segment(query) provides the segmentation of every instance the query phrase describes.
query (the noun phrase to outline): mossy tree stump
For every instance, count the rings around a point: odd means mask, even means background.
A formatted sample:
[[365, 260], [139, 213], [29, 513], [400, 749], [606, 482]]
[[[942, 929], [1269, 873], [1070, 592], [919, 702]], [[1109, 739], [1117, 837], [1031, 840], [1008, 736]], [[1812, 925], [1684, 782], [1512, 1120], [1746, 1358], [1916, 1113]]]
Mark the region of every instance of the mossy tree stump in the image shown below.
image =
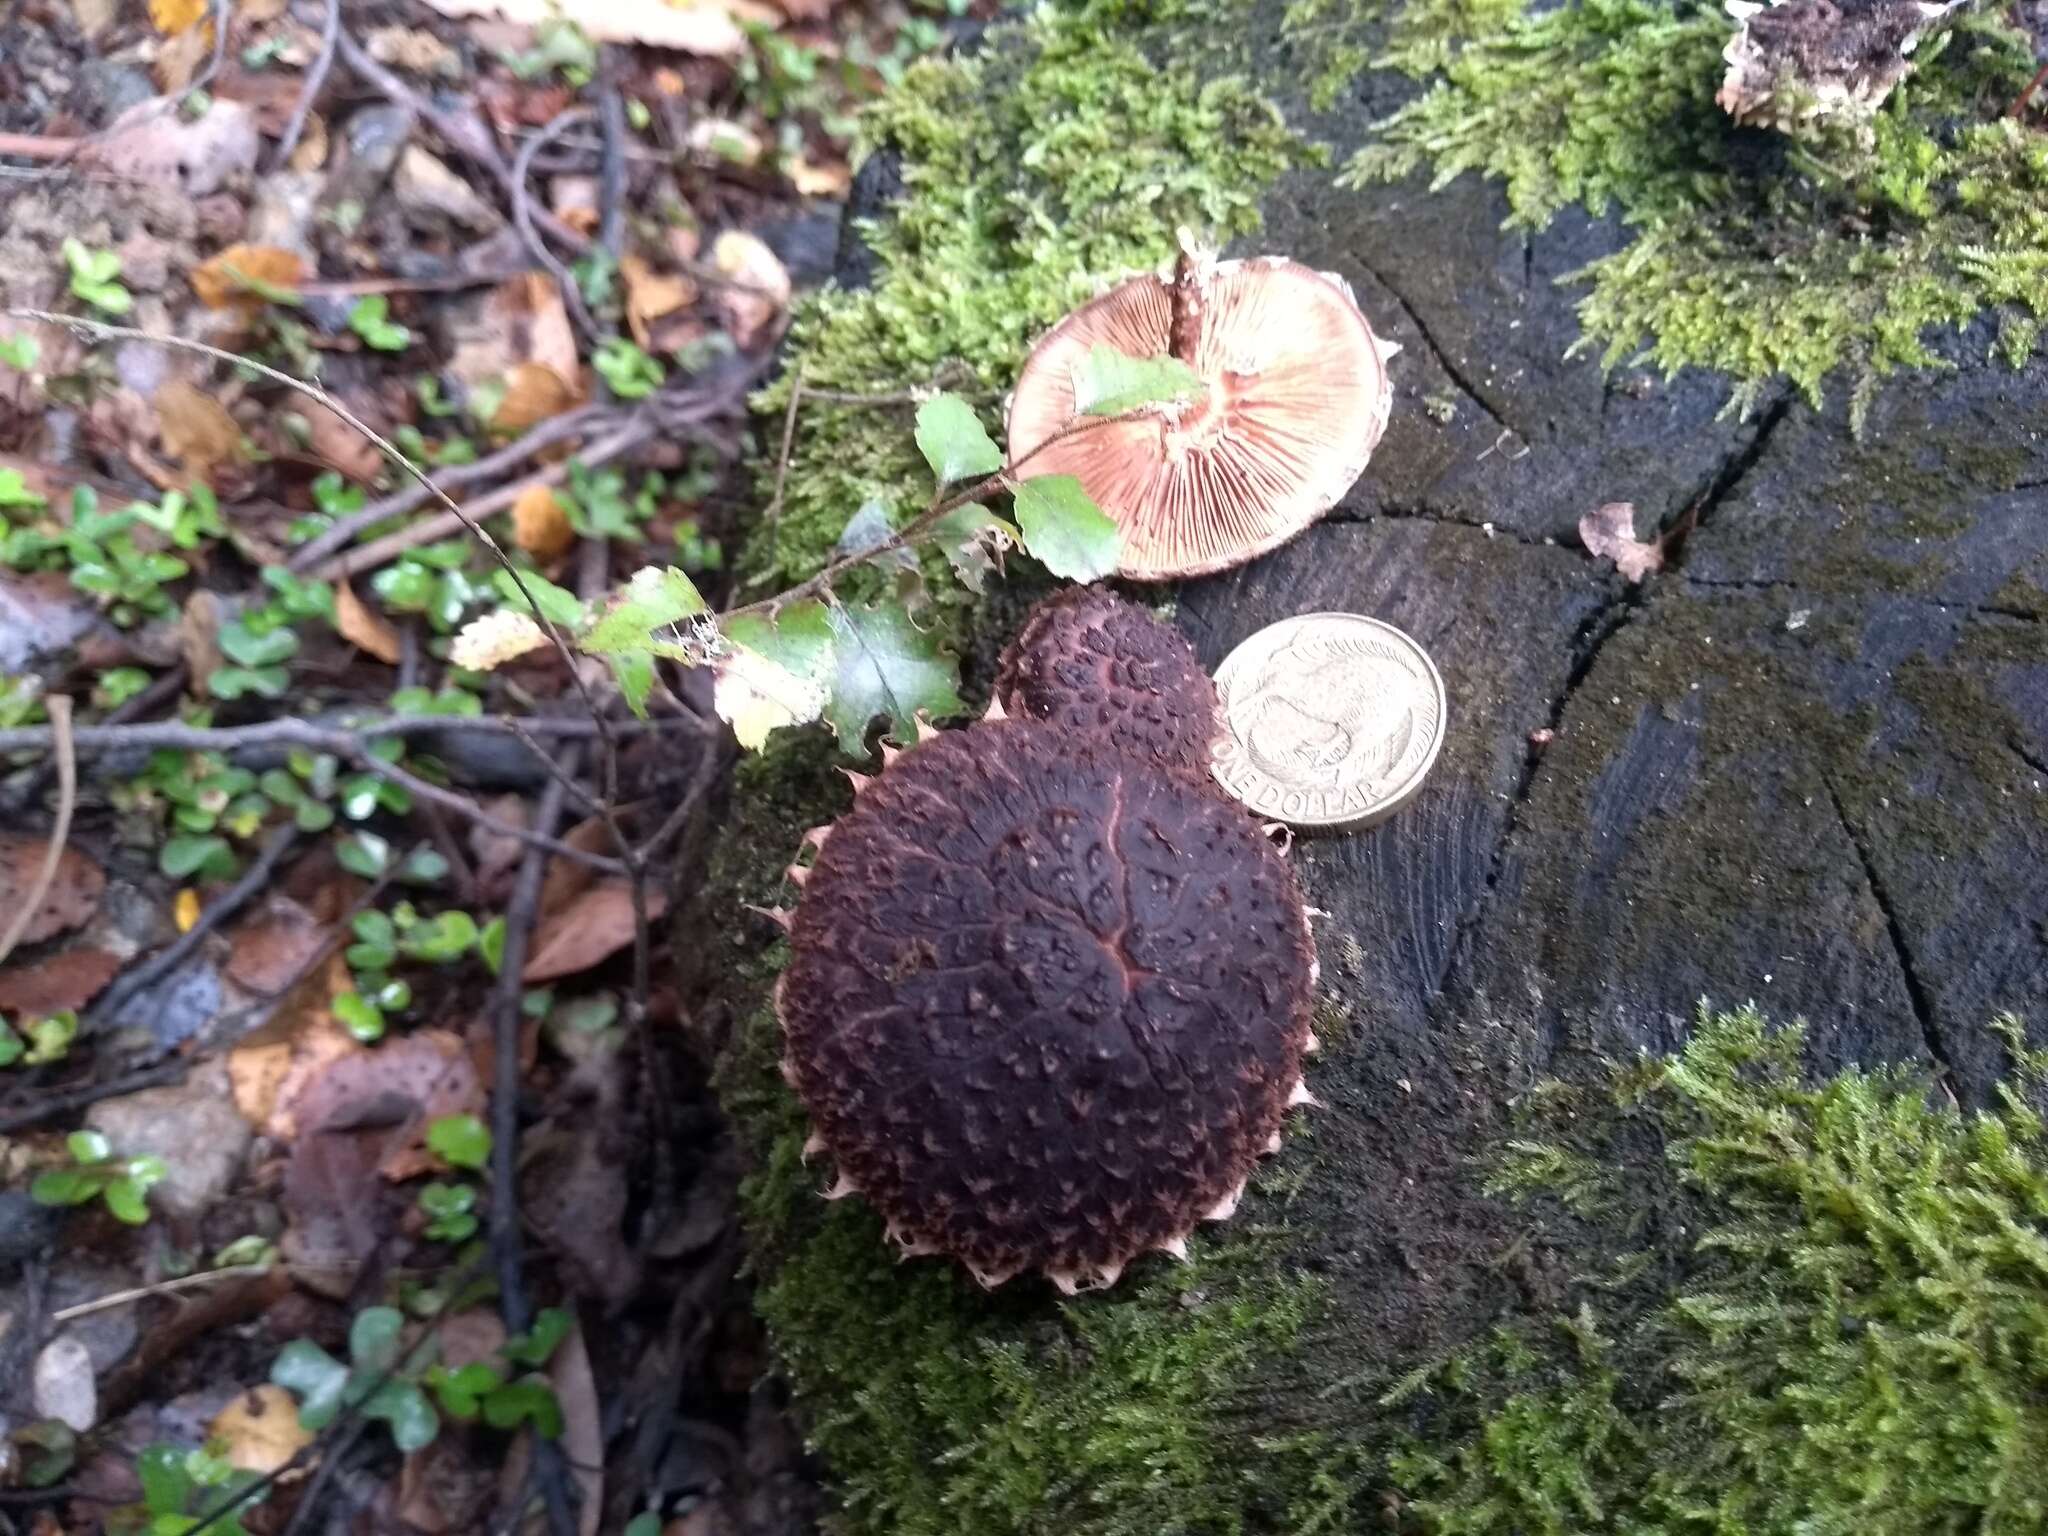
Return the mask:
[[[1923, 1071], [1937, 1114], [1995, 1104], [2013, 1061], [2001, 1013], [2048, 1035], [2048, 366], [1988, 362], [1988, 325], [1952, 344], [1953, 370], [1895, 374], [1851, 432], [1848, 405], [1766, 388], [1746, 419], [1727, 416], [1728, 379], [1692, 370], [1670, 379], [1565, 355], [1582, 336], [1567, 275], [1626, 243], [1620, 225], [1568, 210], [1540, 234], [1505, 233], [1502, 193], [1476, 178], [1339, 191], [1325, 168], [1280, 177], [1244, 250], [1274, 250], [1349, 279], [1379, 333], [1401, 343], [1392, 426], [1363, 481], [1318, 527], [1242, 570], [1161, 592], [1211, 667], [1253, 630], [1295, 612], [1350, 609], [1397, 623], [1431, 650], [1449, 691], [1448, 743], [1428, 788], [1394, 820], [1366, 833], [1296, 844], [1324, 964], [1317, 1097], [1234, 1221], [1181, 1268], [1148, 1260], [1112, 1293], [1065, 1303], [1034, 1281], [987, 1296], [941, 1260], [896, 1266], [858, 1201], [826, 1207], [796, 1157], [802, 1118], [775, 1076], [776, 1030], [763, 999], [781, 954], [767, 927], [733, 936], [707, 969], [710, 1018], [730, 1021], [724, 1093], [755, 1164], [748, 1199], [765, 1311], [851, 1529], [894, 1533], [1432, 1529], [1408, 1502], [1424, 1460], [1498, 1431], [1510, 1462], [1531, 1442], [1567, 1445], [1565, 1486], [1428, 1518], [1470, 1532], [1606, 1530], [1642, 1466], [1547, 1419], [1516, 1440], [1500, 1356], [1552, 1383], [1593, 1379], [1623, 1441], [1671, 1392], [1673, 1300], [1723, 1269], [1696, 1241], [1724, 1213], [1673, 1165], [1686, 1126], [1592, 1090], [1630, 1063], [1683, 1049], [1703, 1002], [1805, 1021], [1804, 1066], [1817, 1075], [1897, 1063]], [[844, 808], [826, 749], [783, 748], [742, 775], [741, 820], [691, 932], [778, 897], [775, 874], [805, 827]], [[1633, 501], [1639, 528], [1691, 528], [1673, 565], [1633, 587], [1577, 547], [1577, 519], [1606, 501]], [[1547, 1122], [1548, 1199], [1518, 1207], [1486, 1191], [1561, 1082], [1592, 1096], [1576, 1129]], [[976, 700], [1023, 597], [999, 594], [976, 610], [963, 691]], [[1391, 104], [1383, 81], [1310, 126], [1345, 153]], [[1258, 43], [1253, 79], [1287, 101], [1299, 61]], [[1981, 1519], [1989, 1497], [1957, 1486], [1953, 1529], [2022, 1529]], [[1543, 1353], [1563, 1324], [1576, 1342], [1569, 1369]], [[1492, 1395], [1464, 1412], [1452, 1386], [1485, 1380]], [[1868, 1115], [1904, 1124], [1913, 1086]], [[1590, 1157], [1606, 1196], [1576, 1199]], [[1574, 1385], [1544, 1411], [1570, 1418]], [[1587, 1339], [1622, 1334], [1611, 1360]]]

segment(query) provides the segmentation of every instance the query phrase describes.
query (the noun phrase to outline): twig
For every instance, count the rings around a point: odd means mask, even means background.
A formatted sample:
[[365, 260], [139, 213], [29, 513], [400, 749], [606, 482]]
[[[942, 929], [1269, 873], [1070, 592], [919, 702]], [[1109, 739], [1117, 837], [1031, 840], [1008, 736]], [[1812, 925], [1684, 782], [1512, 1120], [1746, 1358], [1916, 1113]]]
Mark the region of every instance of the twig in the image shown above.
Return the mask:
[[26, 1108], [0, 1115], [0, 1135], [11, 1134], [108, 1098], [180, 1081], [193, 1064], [192, 1060], [181, 1059], [72, 1089], [52, 1092], [38, 1091], [34, 1102]]
[[529, 182], [533, 160], [539, 149], [569, 127], [588, 121], [595, 113], [589, 106], [572, 106], [561, 112], [517, 150], [512, 168], [512, 204], [514, 224], [526, 246], [555, 279], [560, 288], [571, 319], [587, 342], [595, 343], [603, 336], [588, 310], [575, 277], [548, 246], [536, 230]]
[[[512, 172], [487, 132], [439, 106], [410, 87], [397, 74], [371, 58], [345, 31], [340, 40], [341, 57], [350, 69], [396, 105], [404, 106], [440, 133], [450, 145], [485, 168], [509, 199], [515, 196]], [[591, 242], [544, 209], [536, 211], [536, 221], [551, 238], [575, 255], [586, 254]]]
[[617, 51], [607, 44], [599, 50], [599, 117], [603, 141], [603, 155], [601, 163], [599, 244], [612, 256], [615, 265], [623, 250], [625, 232], [626, 156], [626, 122], [624, 101], [618, 80], [619, 66]]
[[[522, 731], [544, 737], [587, 738], [601, 734], [593, 721], [578, 717], [539, 717], [517, 722], [504, 717], [408, 716], [370, 717], [340, 726], [323, 726], [312, 721], [290, 718], [230, 727], [203, 727], [175, 721], [91, 725], [73, 728], [73, 742], [80, 754], [123, 749], [161, 749], [227, 752], [269, 746], [303, 747], [313, 751], [352, 752], [352, 739], [433, 735], [445, 732], [518, 736]], [[49, 750], [55, 741], [50, 726], [0, 729], [0, 754]], [[623, 735], [658, 732], [672, 727], [651, 720], [610, 722], [613, 732]], [[695, 720], [677, 720], [673, 728], [696, 728]]]
[[[188, 676], [187, 668], [180, 663], [110, 711], [100, 725], [107, 726], [122, 724], [152, 713], [158, 706], [169, 702], [182, 692]], [[56, 764], [53, 756], [27, 770], [21, 783], [10, 786], [0, 804], [0, 817], [25, 807], [38, 796]]]
[[[518, 1165], [522, 976], [537, 912], [545, 861], [529, 852], [520, 868], [506, 913], [499, 975], [492, 1007], [495, 1063], [491, 1099], [492, 1127], [489, 1246], [499, 1285], [501, 1310], [507, 1330], [521, 1334], [532, 1326], [533, 1309], [525, 1287], [522, 1229], [518, 1201]], [[576, 1525], [557, 1446], [537, 1436], [533, 1445], [553, 1536], [574, 1536]], [[565, 796], [559, 781], [545, 789], [536, 810], [535, 827], [549, 833], [559, 823]], [[563, 767], [572, 775], [581, 760], [581, 750], [572, 748]]]
[[76, 802], [77, 785], [76, 762], [71, 721], [71, 697], [59, 694], [46, 697], [45, 705], [54, 739], [59, 781], [59, 797], [54, 826], [48, 842], [42, 867], [0, 940], [0, 962], [11, 953], [45, 901], [54, 882], [63, 854]]
[[769, 534], [769, 563], [771, 567], [779, 539], [779, 525], [785, 499], [786, 483], [792, 457], [800, 403], [805, 394], [801, 367], [792, 375], [789, 398], [782, 427], [772, 496], [764, 515]]
[[225, 1279], [263, 1275], [273, 1267], [266, 1262], [231, 1266], [192, 1274], [110, 1294], [50, 1313], [49, 1321], [54, 1324], [62, 1324], [81, 1317], [162, 1294], [168, 1294], [198, 1287]]
[[[470, 464], [443, 471], [438, 478], [443, 489], [453, 491], [519, 468], [544, 449], [603, 424], [614, 413], [591, 405], [541, 421], [509, 445]], [[301, 571], [348, 544], [360, 531], [412, 511], [433, 497], [430, 489], [414, 483], [346, 515], [293, 552], [288, 563], [291, 570]]]
[[8, 308], [0, 315], [55, 325], [89, 337], [136, 341], [191, 352], [246, 369], [322, 403], [408, 472], [445, 506], [457, 523], [481, 543], [503, 569], [562, 658], [570, 679], [592, 718], [598, 722], [601, 736], [607, 733], [604, 718], [579, 669], [566, 639], [538, 602], [520, 570], [481, 523], [467, 513], [411, 459], [327, 391], [314, 384], [247, 357], [182, 337], [157, 335], [142, 330], [27, 308]]
[[341, 28], [342, 0], [329, 0], [319, 50], [304, 77], [298, 99], [282, 133], [272, 164], [273, 172], [287, 167], [298, 144], [315, 103], [335, 60]]
[[217, 927], [268, 886], [274, 871], [301, 835], [297, 826], [289, 821], [274, 830], [254, 862], [232, 886], [205, 909], [191, 928], [151, 959], [125, 973], [93, 1006], [87, 1016], [88, 1027], [113, 1018], [129, 1001], [174, 971]]

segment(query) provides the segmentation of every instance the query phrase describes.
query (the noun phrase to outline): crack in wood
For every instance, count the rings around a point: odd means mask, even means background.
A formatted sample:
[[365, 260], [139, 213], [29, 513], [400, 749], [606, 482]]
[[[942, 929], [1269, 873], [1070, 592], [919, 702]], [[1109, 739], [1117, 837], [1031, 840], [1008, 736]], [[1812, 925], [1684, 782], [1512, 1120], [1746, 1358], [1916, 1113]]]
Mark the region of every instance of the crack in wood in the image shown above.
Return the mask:
[[1481, 410], [1494, 425], [1524, 442], [1529, 440], [1479, 390], [1475, 382], [1467, 378], [1461, 366], [1453, 362], [1417, 309], [1380, 272], [1354, 254], [1354, 258], [1404, 313], [1442, 370], [1456, 387]]

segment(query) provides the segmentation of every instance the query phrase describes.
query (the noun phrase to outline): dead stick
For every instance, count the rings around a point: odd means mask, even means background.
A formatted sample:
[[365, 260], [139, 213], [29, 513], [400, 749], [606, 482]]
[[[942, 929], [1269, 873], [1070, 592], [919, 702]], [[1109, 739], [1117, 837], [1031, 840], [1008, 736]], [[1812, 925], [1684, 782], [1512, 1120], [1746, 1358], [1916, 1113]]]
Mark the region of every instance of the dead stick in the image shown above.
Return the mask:
[[47, 696], [44, 703], [54, 737], [59, 779], [59, 798], [55, 822], [38, 875], [0, 940], [0, 962], [4, 962], [24, 934], [49, 894], [62, 858], [76, 801], [77, 773], [71, 722], [72, 701], [68, 695]]
[[286, 169], [297, 147], [315, 103], [335, 60], [341, 27], [341, 0], [329, 0], [319, 50], [304, 78], [298, 99], [281, 135], [272, 163], [272, 172]]

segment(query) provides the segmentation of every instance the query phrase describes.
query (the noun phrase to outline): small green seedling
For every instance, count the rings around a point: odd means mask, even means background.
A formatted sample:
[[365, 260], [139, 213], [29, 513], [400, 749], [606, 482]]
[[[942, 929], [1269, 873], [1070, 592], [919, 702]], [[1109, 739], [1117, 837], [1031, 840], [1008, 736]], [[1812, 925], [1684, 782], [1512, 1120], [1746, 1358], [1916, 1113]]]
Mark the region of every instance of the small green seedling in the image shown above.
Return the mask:
[[24, 373], [31, 372], [39, 359], [39, 347], [34, 337], [26, 334], [15, 334], [0, 338], [0, 364]]
[[78, 1021], [75, 1011], [65, 1010], [49, 1015], [24, 1019], [16, 1030], [0, 1017], [0, 1068], [18, 1063], [24, 1066], [39, 1066], [62, 1060], [68, 1052], [78, 1032]]
[[[502, 1365], [476, 1361], [452, 1371], [436, 1365], [424, 1377], [444, 1412], [458, 1421], [468, 1422], [480, 1418], [494, 1429], [509, 1430], [528, 1423], [542, 1436], [557, 1438], [563, 1430], [562, 1412], [548, 1379], [540, 1372], [571, 1327], [570, 1314], [559, 1308], [542, 1309], [530, 1333], [512, 1336], [501, 1349]], [[514, 1367], [527, 1367], [527, 1374], [513, 1376]]]
[[108, 1528], [144, 1532], [149, 1536], [186, 1536], [204, 1529], [208, 1536], [249, 1536], [240, 1514], [261, 1502], [252, 1492], [261, 1479], [257, 1473], [233, 1467], [219, 1442], [213, 1442], [193, 1451], [166, 1444], [149, 1446], [137, 1459], [136, 1470], [143, 1492], [142, 1504], [117, 1511]]
[[77, 1206], [100, 1198], [112, 1214], [125, 1223], [139, 1226], [148, 1220], [147, 1191], [167, 1175], [163, 1160], [152, 1155], [117, 1160], [105, 1136], [97, 1131], [83, 1130], [71, 1133], [66, 1142], [74, 1166], [42, 1172], [31, 1184], [30, 1195], [37, 1203], [53, 1206]]
[[474, 1114], [457, 1114], [438, 1118], [428, 1127], [427, 1144], [431, 1150], [452, 1166], [475, 1170], [483, 1168], [489, 1160], [492, 1147], [491, 1132]]
[[103, 313], [116, 316], [126, 315], [133, 307], [133, 295], [120, 282], [121, 260], [115, 252], [91, 250], [74, 237], [67, 237], [62, 248], [70, 273], [69, 287], [72, 294]]
[[663, 382], [665, 371], [662, 364], [630, 341], [614, 337], [601, 344], [592, 357], [592, 365], [606, 382], [614, 395], [623, 400], [637, 400], [652, 394]]
[[[273, 1365], [270, 1380], [298, 1396], [300, 1427], [315, 1433], [334, 1421], [344, 1408], [353, 1408], [366, 1418], [386, 1422], [398, 1449], [409, 1454], [433, 1442], [439, 1430], [439, 1417], [417, 1382], [415, 1362], [400, 1348], [404, 1317], [395, 1307], [364, 1308], [354, 1319], [350, 1331], [350, 1363], [345, 1365], [311, 1340], [297, 1339], [287, 1344]], [[416, 1348], [408, 1353], [416, 1358], [421, 1352]]]
[[479, 1191], [469, 1184], [452, 1184], [434, 1181], [422, 1188], [418, 1197], [419, 1208], [429, 1219], [424, 1233], [430, 1239], [455, 1243], [465, 1242], [475, 1235], [480, 1226], [475, 1211]]
[[349, 328], [373, 350], [392, 352], [402, 351], [410, 345], [413, 338], [410, 329], [390, 319], [390, 302], [387, 295], [373, 294], [360, 297], [350, 310], [348, 320]]

